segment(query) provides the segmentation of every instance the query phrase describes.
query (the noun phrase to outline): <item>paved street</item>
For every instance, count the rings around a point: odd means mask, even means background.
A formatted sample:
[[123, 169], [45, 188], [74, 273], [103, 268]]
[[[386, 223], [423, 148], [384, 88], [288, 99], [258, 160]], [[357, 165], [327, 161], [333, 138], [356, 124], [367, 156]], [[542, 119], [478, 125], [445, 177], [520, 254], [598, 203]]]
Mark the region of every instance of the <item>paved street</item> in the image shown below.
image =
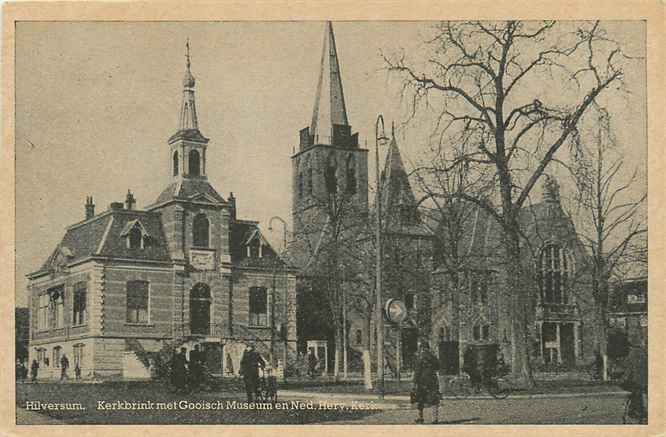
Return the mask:
[[[440, 421], [444, 424], [621, 424], [624, 402], [624, 396], [612, 395], [614, 396], [594, 396], [588, 397], [524, 399], [486, 400], [455, 400], [443, 401], [440, 407]], [[388, 410], [353, 421], [337, 421], [334, 423], [393, 424], [413, 424], [417, 414], [417, 410], [410, 406], [409, 409], [400, 409]], [[425, 416], [426, 423], [431, 421], [430, 410], [428, 409]]]
[[[338, 424], [413, 424], [417, 411], [401, 396], [389, 396], [382, 404], [372, 397], [350, 394], [302, 393], [286, 390], [280, 394], [281, 408], [263, 409], [248, 409], [233, 403], [244, 399], [241, 391], [204, 392], [186, 395], [175, 395], [166, 387], [157, 383], [123, 384], [18, 384], [17, 389], [18, 424], [48, 423], [53, 419], [74, 424], [139, 424], [143, 423], [184, 424], [315, 424], [319, 423]], [[443, 400], [439, 420], [444, 424], [621, 424], [625, 394], [579, 394], [557, 394], [552, 397], [510, 398], [504, 400], [484, 399]], [[79, 402], [84, 410], [25, 411], [29, 401], [42, 403]], [[101, 399], [108, 405], [119, 401], [153, 403], [150, 408], [129, 410], [103, 408], [98, 404]], [[159, 402], [185, 402], [185, 407], [162, 409], [155, 405]], [[223, 407], [197, 409], [196, 403], [218, 403]], [[426, 414], [426, 422], [431, 420], [429, 409]]]

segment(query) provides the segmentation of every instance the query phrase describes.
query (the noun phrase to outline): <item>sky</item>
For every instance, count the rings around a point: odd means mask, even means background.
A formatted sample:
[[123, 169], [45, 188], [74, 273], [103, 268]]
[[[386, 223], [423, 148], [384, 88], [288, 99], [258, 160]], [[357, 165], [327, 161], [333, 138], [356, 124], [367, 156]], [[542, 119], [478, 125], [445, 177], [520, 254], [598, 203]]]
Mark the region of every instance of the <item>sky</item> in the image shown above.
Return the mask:
[[[132, 190], [140, 207], [151, 204], [170, 181], [167, 139], [176, 131], [182, 94], [186, 39], [190, 38], [192, 71], [196, 79], [196, 100], [200, 130], [209, 140], [207, 172], [210, 183], [225, 197], [234, 192], [240, 218], [259, 220], [270, 241], [281, 241], [281, 231], [267, 232], [269, 218], [276, 215], [285, 218], [291, 228], [291, 156], [298, 145], [298, 132], [310, 123], [319, 68], [324, 22], [154, 22], [132, 23], [110, 22], [18, 22], [16, 38], [16, 305], [25, 305], [25, 275], [39, 268], [63, 236], [67, 226], [83, 219], [85, 196], [93, 195], [97, 214], [107, 209], [110, 202], [123, 200], [128, 189]], [[349, 121], [362, 146], [374, 147], [374, 128], [377, 115], [382, 112], [388, 127], [396, 120], [398, 141], [408, 168], [421, 159], [428, 145], [429, 122], [417, 119], [403, 126], [406, 116], [405, 102], [400, 100], [400, 79], [387, 74], [381, 53], [392, 54], [399, 49], [417, 57], [432, 23], [386, 22], [334, 22], [334, 27]], [[629, 165], [644, 165], [646, 153], [644, 64], [640, 62], [626, 74], [629, 93], [611, 104], [623, 124], [616, 134], [629, 150]], [[638, 22], [608, 22], [609, 33], [627, 43], [633, 53], [644, 53], [643, 25]], [[375, 168], [372, 152], [369, 167], [371, 185]]]

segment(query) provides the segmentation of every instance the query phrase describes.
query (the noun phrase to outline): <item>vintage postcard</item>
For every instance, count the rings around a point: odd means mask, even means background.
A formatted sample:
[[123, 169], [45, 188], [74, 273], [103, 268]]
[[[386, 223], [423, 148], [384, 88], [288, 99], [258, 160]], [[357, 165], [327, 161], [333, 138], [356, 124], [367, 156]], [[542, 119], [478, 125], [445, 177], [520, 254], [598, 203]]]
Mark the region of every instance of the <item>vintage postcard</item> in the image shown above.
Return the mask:
[[260, 432], [258, 425], [290, 425], [292, 433], [311, 425], [345, 425], [349, 433], [380, 425], [398, 425], [418, 433], [504, 433], [514, 425], [550, 425], [558, 432], [652, 435], [663, 431], [663, 378], [660, 373], [659, 278], [652, 249], [661, 247], [659, 219], [647, 215], [659, 195], [660, 141], [663, 81], [658, 80], [663, 17], [662, 5], [635, 2], [613, 10], [575, 9], [527, 16], [515, 6], [496, 15], [470, 7], [465, 14], [425, 3], [412, 12], [406, 2], [395, 2], [384, 15], [333, 1], [295, 11], [293, 3], [273, 3], [270, 11], [233, 4], [6, 4], [4, 10], [4, 156], [6, 198], [13, 201], [3, 242], [11, 241], [11, 264], [7, 263], [7, 332], [8, 393], [3, 410], [8, 436], [73, 425], [162, 425], [161, 434], [182, 427], [199, 432]]

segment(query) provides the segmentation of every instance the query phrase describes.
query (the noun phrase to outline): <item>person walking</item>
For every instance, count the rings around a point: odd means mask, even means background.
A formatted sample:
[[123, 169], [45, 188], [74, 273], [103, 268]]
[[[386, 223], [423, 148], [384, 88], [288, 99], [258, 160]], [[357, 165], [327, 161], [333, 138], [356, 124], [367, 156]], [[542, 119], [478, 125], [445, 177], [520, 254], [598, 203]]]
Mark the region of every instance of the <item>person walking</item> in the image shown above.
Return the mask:
[[34, 382], [36, 381], [38, 375], [39, 365], [38, 361], [35, 359], [33, 359], [30, 370], [31, 374], [31, 381]]
[[630, 392], [630, 400], [629, 417], [642, 421], [646, 420], [648, 411], [647, 405], [648, 385], [648, 361], [645, 341], [643, 337], [639, 335], [635, 335], [631, 339], [629, 347], [629, 352], [625, 360], [625, 371], [623, 375], [621, 387]]
[[67, 371], [69, 367], [69, 361], [65, 353], [64, 355], [64, 352], [60, 360], [61, 370], [61, 374], [60, 381], [69, 380], [69, 375], [68, 377]]
[[428, 343], [424, 340], [420, 345], [420, 349], [416, 361], [414, 373], [413, 386], [414, 394], [413, 399], [417, 405], [418, 411], [418, 418], [414, 421], [420, 424], [424, 423], [424, 415], [423, 411], [425, 407], [432, 406], [432, 423], [437, 425], [439, 418], [439, 409], [440, 399], [439, 384], [437, 372], [439, 367], [439, 363], [437, 359], [431, 351]]
[[240, 373], [243, 378], [248, 402], [252, 402], [255, 399], [258, 386], [259, 374], [259, 368], [265, 369], [266, 364], [262, 357], [255, 349], [254, 345], [251, 343], [243, 353], [240, 364]]
[[187, 368], [188, 362], [186, 356], [186, 347], [181, 347], [179, 353], [175, 354], [172, 360], [172, 383], [176, 389], [177, 392], [186, 392], [187, 374]]
[[203, 381], [203, 358], [202, 353], [199, 349], [199, 344], [195, 345], [193, 350], [190, 351], [189, 369], [190, 383], [191, 388], [195, 390], [199, 388]]

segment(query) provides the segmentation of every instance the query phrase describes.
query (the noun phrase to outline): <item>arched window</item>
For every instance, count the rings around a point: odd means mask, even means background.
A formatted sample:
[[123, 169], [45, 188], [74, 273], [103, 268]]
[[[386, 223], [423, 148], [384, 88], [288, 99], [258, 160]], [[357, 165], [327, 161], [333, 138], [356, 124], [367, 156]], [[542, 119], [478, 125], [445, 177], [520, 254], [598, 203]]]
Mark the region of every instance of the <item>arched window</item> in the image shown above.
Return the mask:
[[198, 247], [209, 247], [209, 222], [207, 218], [204, 214], [199, 214], [194, 218], [193, 225], [193, 246]]
[[346, 188], [348, 194], [356, 194], [357, 190], [356, 167], [354, 155], [349, 155], [346, 165], [346, 184], [347, 182]]
[[538, 276], [540, 288], [541, 298], [544, 303], [564, 304], [568, 303], [567, 289], [567, 284], [570, 274], [571, 266], [571, 261], [566, 251], [556, 244], [548, 244], [542, 250], [539, 258], [538, 271]]
[[206, 335], [210, 334], [210, 316], [211, 296], [209, 286], [203, 283], [197, 283], [192, 289], [190, 295], [190, 329], [192, 334], [201, 335]]
[[189, 175], [194, 176], [199, 176], [201, 172], [200, 171], [200, 158], [198, 150], [191, 150], [188, 157], [189, 159]]
[[337, 192], [336, 167], [336, 163], [334, 155], [331, 154], [327, 160], [326, 164], [325, 173], [325, 182], [328, 194], [333, 194]]
[[129, 232], [128, 237], [128, 244], [130, 249], [138, 249], [142, 247], [142, 243], [143, 235], [140, 228], [138, 226], [134, 226]]
[[179, 166], [178, 151], [175, 151], [173, 155], [173, 175], [176, 176], [179, 174]]

